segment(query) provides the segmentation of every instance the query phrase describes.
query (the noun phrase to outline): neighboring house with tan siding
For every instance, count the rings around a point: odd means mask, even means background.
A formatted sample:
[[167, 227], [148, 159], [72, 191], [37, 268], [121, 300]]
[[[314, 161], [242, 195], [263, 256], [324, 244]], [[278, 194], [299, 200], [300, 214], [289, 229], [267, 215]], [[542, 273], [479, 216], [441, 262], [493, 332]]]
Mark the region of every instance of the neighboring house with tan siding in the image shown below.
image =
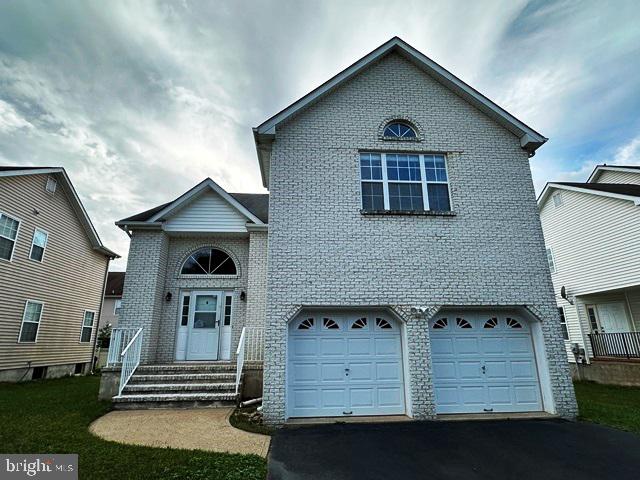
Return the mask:
[[[634, 383], [640, 385], [640, 364], [632, 362], [640, 359], [640, 214], [640, 166], [618, 166], [598, 165], [585, 183], [556, 182], [547, 184], [538, 201], [550, 268], [562, 324], [566, 350], [570, 362], [584, 364], [578, 371], [592, 380], [605, 380], [609, 383]], [[625, 370], [624, 376], [616, 375]]]
[[17, 381], [89, 372], [92, 361], [97, 321], [101, 308], [106, 275], [110, 259], [117, 258], [116, 254], [104, 247], [64, 169], [43, 167], [0, 167], [0, 381]]

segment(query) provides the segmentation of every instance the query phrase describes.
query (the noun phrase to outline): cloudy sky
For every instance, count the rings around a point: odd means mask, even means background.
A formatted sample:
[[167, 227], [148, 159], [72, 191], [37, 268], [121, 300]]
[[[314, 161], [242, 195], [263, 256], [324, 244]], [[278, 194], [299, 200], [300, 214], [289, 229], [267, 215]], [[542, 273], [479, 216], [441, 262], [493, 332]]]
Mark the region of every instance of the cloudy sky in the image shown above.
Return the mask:
[[624, 1], [410, 1], [221, 1], [70, 1], [3, 0], [0, 4], [0, 164], [65, 166], [106, 245], [124, 256], [112, 268], [125, 269], [128, 237], [113, 225], [113, 221], [172, 199], [209, 175], [229, 191], [262, 192], [250, 129], [396, 34], [551, 139], [530, 162], [538, 190], [549, 180], [584, 180], [596, 162], [640, 164], [640, 16], [636, 0]]

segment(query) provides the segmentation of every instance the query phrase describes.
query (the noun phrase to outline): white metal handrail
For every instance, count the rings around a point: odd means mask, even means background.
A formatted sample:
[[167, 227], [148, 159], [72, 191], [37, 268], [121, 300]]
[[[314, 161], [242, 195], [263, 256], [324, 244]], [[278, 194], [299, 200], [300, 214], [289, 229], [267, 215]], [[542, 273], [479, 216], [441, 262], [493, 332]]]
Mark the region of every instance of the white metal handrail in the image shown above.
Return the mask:
[[107, 360], [107, 366], [112, 366], [119, 365], [121, 361], [121, 356], [123, 348], [127, 346], [139, 329], [133, 328], [112, 328]]
[[240, 338], [238, 346], [236, 353], [237, 359], [236, 357], [237, 364], [236, 371], [235, 394], [238, 395], [241, 376], [244, 365], [245, 348], [246, 334], [246, 327], [243, 327]]
[[143, 329], [139, 328], [131, 340], [126, 346], [122, 352], [121, 357], [121, 364], [122, 364], [118, 396], [120, 395], [140, 363], [141, 352], [142, 348]]

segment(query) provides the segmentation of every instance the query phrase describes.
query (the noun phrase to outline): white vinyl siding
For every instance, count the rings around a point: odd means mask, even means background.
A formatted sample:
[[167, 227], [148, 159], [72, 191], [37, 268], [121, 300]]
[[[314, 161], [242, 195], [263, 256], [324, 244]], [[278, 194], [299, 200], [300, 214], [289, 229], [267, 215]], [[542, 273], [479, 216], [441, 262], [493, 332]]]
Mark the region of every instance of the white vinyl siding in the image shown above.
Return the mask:
[[17, 242], [20, 226], [20, 220], [0, 211], [0, 259], [11, 261], [15, 250], [15, 246]]
[[217, 232], [246, 232], [246, 226], [247, 218], [227, 202], [214, 192], [210, 191], [201, 195], [180, 209], [166, 220], [164, 227], [165, 231]]
[[640, 169], [636, 172], [630, 172], [611, 170], [603, 170], [600, 174], [596, 183], [615, 183], [640, 184]]
[[42, 262], [44, 258], [44, 255], [48, 239], [48, 233], [41, 229], [37, 228], [34, 231], [29, 258], [35, 261]]
[[27, 300], [25, 304], [20, 333], [18, 341], [21, 343], [36, 343], [41, 319], [44, 305], [42, 302], [33, 300]]
[[[562, 208], [556, 208], [550, 198], [541, 208], [541, 220], [546, 243], [553, 246], [553, 256], [556, 264], [562, 267], [552, 276], [555, 294], [559, 297], [560, 290], [564, 285], [569, 295], [576, 298], [574, 306], [558, 298], [558, 305], [565, 307], [565, 316], [571, 341], [580, 343], [591, 356], [588, 334], [591, 330], [585, 305], [608, 301], [624, 301], [624, 294], [602, 294], [595, 297], [590, 294], [640, 285], [640, 250], [637, 245], [640, 234], [640, 208], [632, 202], [579, 192], [563, 191], [564, 204]], [[575, 361], [568, 341], [567, 350], [569, 361]]]

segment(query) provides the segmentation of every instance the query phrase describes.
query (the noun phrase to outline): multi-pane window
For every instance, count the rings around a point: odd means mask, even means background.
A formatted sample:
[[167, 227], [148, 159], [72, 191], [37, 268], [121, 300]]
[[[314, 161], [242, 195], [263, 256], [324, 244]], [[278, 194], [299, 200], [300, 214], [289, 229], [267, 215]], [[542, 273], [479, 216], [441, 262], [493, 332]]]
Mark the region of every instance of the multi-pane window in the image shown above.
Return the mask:
[[587, 311], [589, 322], [592, 332], [597, 333], [599, 333], [599, 328], [595, 307], [591, 306], [587, 306]]
[[393, 122], [386, 125], [383, 134], [384, 137], [397, 138], [416, 138], [416, 133], [414, 129], [407, 125], [403, 123], [399, 122]]
[[42, 262], [48, 238], [48, 234], [43, 230], [36, 228], [34, 232], [30, 254], [30, 259], [37, 261]]
[[557, 192], [552, 196], [554, 204], [554, 205], [556, 208], [562, 206], [563, 204], [563, 199], [562, 194], [561, 192]]
[[181, 310], [181, 326], [186, 326], [188, 325], [189, 317], [190, 299], [190, 295], [188, 293], [183, 295], [183, 298]]
[[224, 316], [223, 325], [227, 326], [231, 325], [232, 307], [232, 295], [226, 295], [225, 298], [224, 312]]
[[43, 310], [43, 303], [36, 301], [28, 300], [25, 305], [25, 309], [23, 315], [23, 319], [19, 338], [19, 342], [30, 343], [36, 342], [38, 330]]
[[87, 343], [91, 341], [91, 339], [93, 328], [95, 316], [95, 312], [91, 311], [85, 311], [83, 319], [81, 335], [80, 342]]
[[122, 300], [120, 299], [116, 299], [114, 302], [114, 314], [115, 316], [119, 316], [121, 312], [122, 306]]
[[6, 260], [11, 260], [15, 246], [20, 223], [19, 221], [3, 213], [0, 213], [0, 258]]
[[55, 193], [57, 186], [57, 181], [53, 178], [48, 176], [46, 186], [46, 191], [52, 194]]
[[569, 335], [567, 326], [566, 321], [564, 309], [563, 307], [558, 307], [559, 314], [560, 318], [560, 322], [564, 340], [569, 340]]
[[190, 255], [183, 265], [181, 270], [181, 274], [198, 275], [237, 275], [237, 270], [235, 264], [231, 258], [226, 252], [213, 248], [202, 248]]
[[360, 160], [362, 196], [362, 210], [418, 211], [447, 211], [451, 210], [449, 195], [449, 187], [445, 155], [405, 154], [393, 153], [361, 153]]
[[552, 249], [547, 247], [546, 250], [547, 259], [549, 267], [551, 273], [556, 273], [556, 267]]

